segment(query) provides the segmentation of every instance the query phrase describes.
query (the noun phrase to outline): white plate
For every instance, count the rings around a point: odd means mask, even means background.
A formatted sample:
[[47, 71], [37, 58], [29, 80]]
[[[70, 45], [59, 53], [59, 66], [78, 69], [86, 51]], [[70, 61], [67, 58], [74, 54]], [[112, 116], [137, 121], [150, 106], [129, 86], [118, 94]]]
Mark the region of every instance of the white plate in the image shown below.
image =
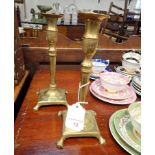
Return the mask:
[[136, 83], [132, 81], [131, 83], [134, 88], [139, 91], [141, 91], [141, 87], [140, 87], [135, 84]]
[[136, 86], [140, 88], [141, 86], [141, 76], [139, 75], [135, 76], [134, 76], [132, 80], [135, 84]]
[[135, 92], [137, 94], [141, 96], [141, 91], [135, 88], [132, 82], [131, 83], [130, 85], [131, 87]]

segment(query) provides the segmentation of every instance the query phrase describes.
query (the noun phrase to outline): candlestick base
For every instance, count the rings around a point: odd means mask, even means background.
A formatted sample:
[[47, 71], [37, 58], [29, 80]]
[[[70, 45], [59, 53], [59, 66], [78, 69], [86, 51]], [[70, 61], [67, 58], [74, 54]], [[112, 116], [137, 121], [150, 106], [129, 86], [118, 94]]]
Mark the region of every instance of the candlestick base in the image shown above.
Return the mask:
[[68, 104], [66, 98], [66, 94], [67, 92], [63, 89], [53, 89], [47, 88], [49, 89], [43, 89], [38, 92], [37, 93], [38, 97], [38, 101], [37, 105], [33, 108], [35, 112], [36, 111], [42, 106], [51, 105], [64, 105], [68, 107]]
[[81, 131], [77, 131], [70, 129], [66, 127], [65, 128], [65, 124], [67, 113], [66, 109], [65, 111], [59, 111], [58, 115], [63, 117], [63, 128], [62, 135], [60, 139], [57, 143], [57, 147], [59, 148], [63, 148], [64, 144], [64, 140], [71, 137], [94, 137], [98, 139], [100, 144], [104, 144], [105, 142], [105, 138], [104, 140], [100, 133], [95, 117], [96, 113], [94, 111], [90, 110], [86, 110], [84, 124], [84, 129]]

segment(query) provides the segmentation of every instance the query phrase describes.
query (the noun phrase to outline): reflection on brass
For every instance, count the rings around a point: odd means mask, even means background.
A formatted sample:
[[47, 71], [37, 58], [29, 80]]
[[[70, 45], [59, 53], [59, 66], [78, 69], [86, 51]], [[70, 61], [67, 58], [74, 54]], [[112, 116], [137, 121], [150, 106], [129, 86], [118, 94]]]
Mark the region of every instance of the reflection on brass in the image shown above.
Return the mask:
[[49, 88], [41, 90], [37, 93], [38, 95], [38, 102], [34, 109], [36, 111], [38, 110], [40, 106], [51, 105], [63, 105], [68, 106], [68, 104], [66, 98], [66, 91], [63, 89], [57, 89], [56, 86], [56, 80], [55, 76], [56, 66], [56, 49], [57, 35], [58, 31], [57, 26], [57, 22], [58, 18], [62, 17], [62, 15], [48, 14], [43, 13], [42, 15], [45, 16], [48, 22], [47, 31], [47, 39], [49, 44], [49, 48], [48, 52], [50, 59], [50, 64], [51, 80]]
[[[103, 20], [108, 18], [108, 16], [103, 14], [93, 13], [88, 13], [84, 12], [86, 13], [80, 13], [80, 16], [85, 19], [85, 24], [86, 22], [85, 28], [85, 32], [83, 38], [83, 43], [84, 59], [82, 63], [81, 64], [81, 86], [86, 84], [89, 82], [89, 78], [90, 74], [92, 71], [92, 64], [91, 60], [95, 53], [96, 53], [97, 43], [98, 45], [99, 31], [100, 25], [102, 21]], [[57, 143], [57, 147], [59, 148], [63, 148], [63, 143], [66, 138], [73, 137], [95, 137], [99, 140], [100, 144], [104, 144], [106, 142], [105, 141], [102, 137], [98, 128], [98, 126], [95, 117], [95, 112], [91, 110], [86, 110], [85, 118], [84, 123], [84, 129], [81, 131], [74, 131], [65, 127], [66, 115], [67, 111], [60, 111], [59, 114], [63, 116], [63, 127], [62, 136], [58, 142]], [[81, 88], [79, 94], [79, 101], [84, 102], [87, 94], [88, 89], [88, 85], [86, 86]]]

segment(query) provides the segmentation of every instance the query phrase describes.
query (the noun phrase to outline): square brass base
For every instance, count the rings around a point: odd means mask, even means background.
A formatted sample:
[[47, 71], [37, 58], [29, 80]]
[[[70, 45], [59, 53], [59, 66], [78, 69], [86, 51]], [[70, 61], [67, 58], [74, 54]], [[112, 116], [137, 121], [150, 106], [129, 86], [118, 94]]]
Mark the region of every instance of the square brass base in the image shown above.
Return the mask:
[[96, 113], [94, 111], [90, 110], [86, 110], [85, 118], [84, 123], [84, 129], [82, 131], [78, 131], [72, 130], [68, 128], [65, 127], [65, 124], [67, 112], [66, 110], [64, 111], [60, 111], [58, 114], [58, 115], [63, 117], [63, 128], [62, 135], [60, 139], [57, 143], [57, 147], [59, 148], [63, 148], [63, 144], [65, 139], [67, 138], [74, 137], [94, 137], [98, 139], [100, 144], [104, 144], [105, 143], [105, 139], [103, 139], [100, 133], [95, 117]]
[[68, 107], [68, 104], [66, 98], [66, 94], [67, 92], [63, 89], [53, 89], [47, 88], [49, 89], [45, 89], [38, 91], [40, 92], [37, 92], [38, 97], [38, 101], [37, 105], [33, 108], [35, 112], [36, 111], [40, 108], [38, 107], [49, 105], [64, 105]]

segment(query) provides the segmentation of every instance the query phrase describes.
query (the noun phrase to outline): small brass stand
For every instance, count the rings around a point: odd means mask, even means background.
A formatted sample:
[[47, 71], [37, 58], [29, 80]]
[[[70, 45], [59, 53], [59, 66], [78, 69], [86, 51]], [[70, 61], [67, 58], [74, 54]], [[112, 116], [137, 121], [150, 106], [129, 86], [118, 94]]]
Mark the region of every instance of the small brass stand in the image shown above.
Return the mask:
[[[81, 64], [81, 86], [86, 85], [89, 81], [89, 77], [92, 71], [92, 64], [91, 60], [94, 55], [95, 55], [98, 42], [98, 38], [100, 25], [103, 20], [108, 18], [108, 16], [103, 14], [93, 13], [87, 12], [89, 13], [84, 12], [86, 13], [80, 13], [80, 16], [84, 18], [86, 22], [85, 28], [85, 32], [83, 38], [83, 49], [85, 56], [83, 61]], [[95, 112], [91, 110], [86, 110], [84, 122], [84, 129], [81, 131], [75, 131], [70, 129], [65, 126], [66, 117], [67, 113], [67, 109], [66, 111], [60, 111], [58, 114], [58, 115], [63, 117], [63, 128], [62, 135], [60, 139], [57, 143], [57, 147], [59, 148], [63, 148], [63, 144], [65, 139], [67, 138], [74, 137], [94, 137], [98, 139], [100, 144], [104, 144], [105, 142], [101, 135], [95, 118]], [[85, 102], [85, 100], [88, 90], [88, 85], [84, 87], [81, 87], [79, 94], [79, 102]]]
[[50, 14], [42, 13], [43, 16], [45, 16], [48, 22], [47, 29], [47, 38], [49, 45], [49, 49], [48, 51], [50, 59], [50, 64], [51, 78], [51, 82], [49, 88], [41, 90], [38, 92], [37, 93], [38, 97], [38, 101], [37, 105], [33, 108], [35, 112], [36, 111], [38, 110], [40, 106], [51, 105], [64, 105], [68, 107], [68, 104], [66, 98], [66, 92], [64, 89], [60, 89], [56, 88], [56, 80], [55, 76], [56, 66], [56, 46], [58, 29], [57, 28], [57, 22], [58, 18], [62, 17], [62, 15]]

